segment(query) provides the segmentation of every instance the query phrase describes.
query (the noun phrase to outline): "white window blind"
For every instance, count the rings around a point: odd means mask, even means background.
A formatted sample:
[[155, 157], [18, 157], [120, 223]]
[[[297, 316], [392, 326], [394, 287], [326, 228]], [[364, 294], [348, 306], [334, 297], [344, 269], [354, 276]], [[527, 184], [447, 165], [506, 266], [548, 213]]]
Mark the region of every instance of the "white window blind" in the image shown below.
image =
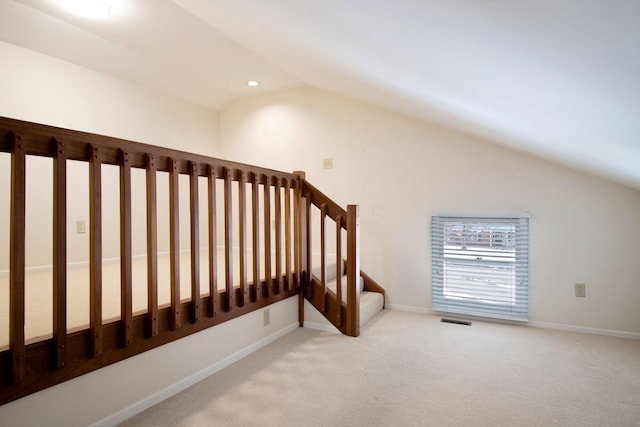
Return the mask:
[[439, 311], [515, 320], [528, 320], [528, 293], [529, 219], [525, 215], [518, 217], [492, 217], [432, 216], [432, 307], [434, 311]]

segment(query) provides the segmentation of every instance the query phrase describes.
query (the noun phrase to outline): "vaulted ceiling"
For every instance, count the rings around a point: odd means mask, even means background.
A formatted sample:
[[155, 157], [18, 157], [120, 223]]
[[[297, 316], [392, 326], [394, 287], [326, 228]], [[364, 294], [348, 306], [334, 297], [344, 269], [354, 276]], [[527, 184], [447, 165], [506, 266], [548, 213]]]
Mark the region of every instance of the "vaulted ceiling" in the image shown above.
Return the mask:
[[[0, 39], [144, 85], [218, 111], [233, 99], [305, 85], [320, 88], [443, 125], [616, 180], [640, 189], [640, 0], [404, 0], [110, 0], [112, 13], [107, 19], [91, 20], [71, 15], [59, 7], [57, 0], [0, 0]], [[256, 89], [243, 84], [250, 78], [262, 82]]]

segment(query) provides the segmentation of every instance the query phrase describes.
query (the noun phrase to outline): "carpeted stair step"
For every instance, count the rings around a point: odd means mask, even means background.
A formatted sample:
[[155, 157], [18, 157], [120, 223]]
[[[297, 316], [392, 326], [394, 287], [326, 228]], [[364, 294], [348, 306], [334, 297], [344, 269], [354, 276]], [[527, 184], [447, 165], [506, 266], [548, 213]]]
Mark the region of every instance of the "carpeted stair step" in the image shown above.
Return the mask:
[[[365, 324], [383, 310], [384, 306], [384, 298], [383, 294], [376, 292], [369, 292], [364, 290], [364, 280], [359, 275], [360, 297], [360, 326]], [[334, 263], [327, 266], [327, 286], [333, 293], [337, 294], [336, 267]], [[341, 279], [341, 294], [343, 302], [347, 302], [347, 276], [345, 271]], [[313, 268], [312, 273], [318, 280], [321, 276], [321, 272], [320, 268]], [[310, 319], [316, 318], [312, 315]]]

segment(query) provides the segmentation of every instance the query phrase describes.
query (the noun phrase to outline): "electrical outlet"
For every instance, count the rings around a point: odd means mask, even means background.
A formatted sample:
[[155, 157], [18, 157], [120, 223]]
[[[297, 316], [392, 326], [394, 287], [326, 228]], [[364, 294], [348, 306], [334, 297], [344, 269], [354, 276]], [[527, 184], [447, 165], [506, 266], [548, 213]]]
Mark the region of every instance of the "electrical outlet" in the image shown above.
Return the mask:
[[267, 309], [263, 311], [263, 324], [264, 326], [268, 326], [270, 323], [270, 309]]
[[76, 220], [76, 233], [79, 234], [85, 234], [86, 232], [86, 221], [82, 220], [78, 220], [77, 222]]
[[331, 158], [326, 158], [324, 159], [323, 160], [323, 169], [332, 169], [333, 167], [333, 159]]
[[586, 297], [586, 284], [582, 283], [575, 283], [575, 296], [578, 297]]

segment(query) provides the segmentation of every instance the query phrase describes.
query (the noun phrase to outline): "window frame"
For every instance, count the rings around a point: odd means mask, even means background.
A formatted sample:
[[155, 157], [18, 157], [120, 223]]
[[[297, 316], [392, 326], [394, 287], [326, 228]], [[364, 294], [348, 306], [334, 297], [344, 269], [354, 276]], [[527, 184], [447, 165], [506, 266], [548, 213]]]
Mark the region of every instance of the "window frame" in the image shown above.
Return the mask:
[[[530, 233], [530, 212], [431, 212], [431, 285], [432, 311], [524, 322], [528, 322], [529, 304], [529, 255]], [[477, 297], [470, 297], [446, 295], [446, 282], [445, 273], [447, 258], [452, 258], [445, 255], [445, 227], [457, 222], [461, 223], [486, 224], [488, 229], [491, 224], [507, 223], [514, 225], [513, 260], [513, 290], [514, 294], [512, 303], [499, 303], [495, 301], [482, 301]], [[488, 276], [480, 274], [474, 280], [487, 280]], [[461, 250], [466, 250], [466, 245], [461, 245]], [[451, 253], [452, 245], [449, 245], [449, 256]], [[482, 269], [491, 263], [487, 262], [483, 265]]]

